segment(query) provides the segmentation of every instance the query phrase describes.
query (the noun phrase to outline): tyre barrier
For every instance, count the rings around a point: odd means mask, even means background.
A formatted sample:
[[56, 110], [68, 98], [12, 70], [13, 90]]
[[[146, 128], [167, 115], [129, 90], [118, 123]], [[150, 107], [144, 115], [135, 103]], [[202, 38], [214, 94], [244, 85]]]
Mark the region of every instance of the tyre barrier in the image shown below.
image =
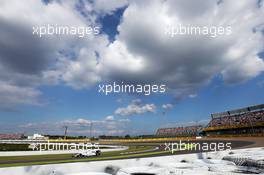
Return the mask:
[[225, 160], [234, 162], [236, 165], [241, 166], [254, 167], [264, 169], [264, 160], [255, 160], [250, 158], [242, 157], [241, 158], [239, 157], [226, 156], [221, 159], [224, 160]]

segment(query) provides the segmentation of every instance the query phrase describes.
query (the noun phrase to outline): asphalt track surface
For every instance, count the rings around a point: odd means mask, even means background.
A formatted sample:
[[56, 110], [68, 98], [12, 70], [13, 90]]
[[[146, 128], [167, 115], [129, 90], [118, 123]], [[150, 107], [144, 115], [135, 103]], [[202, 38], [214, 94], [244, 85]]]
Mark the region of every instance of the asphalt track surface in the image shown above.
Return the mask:
[[[152, 157], [159, 156], [165, 156], [172, 155], [172, 154], [165, 151], [164, 152], [165, 146], [166, 147], [164, 143], [156, 142], [149, 142], [147, 143], [119, 143], [120, 145], [131, 146], [153, 146], [152, 149], [138, 151], [135, 150], [131, 152], [127, 151], [122, 151], [127, 153], [123, 154], [120, 154], [121, 158], [116, 155], [112, 156], [101, 156], [95, 157], [95, 156], [87, 158], [71, 158], [70, 156], [66, 158], [60, 158], [59, 155], [57, 159], [56, 157], [49, 158], [17, 160], [9, 160], [1, 159], [0, 162], [0, 166], [5, 164], [11, 167], [13, 163], [16, 167], [21, 165], [15, 165], [16, 164], [22, 163], [29, 164], [43, 164], [41, 163], [50, 164], [47, 162], [54, 163], [61, 163], [84, 162], [94, 161], [109, 160], [124, 159], [135, 158]], [[184, 141], [186, 143], [198, 143], [202, 144], [207, 143], [208, 145], [218, 143], [231, 143], [231, 145], [232, 149], [236, 149], [256, 147], [264, 147], [264, 141], [263, 137], [261, 138], [252, 138], [248, 137], [246, 138], [234, 138], [208, 139], [204, 139]], [[181, 151], [176, 151], [173, 155], [185, 154], [196, 153], [206, 152], [208, 151], [192, 150], [185, 150]], [[177, 141], [173, 141], [174, 144], [178, 142]], [[169, 140], [167, 143], [172, 143]], [[126, 156], [122, 158], [122, 155]], [[144, 154], [144, 153], [149, 153], [145, 155]]]

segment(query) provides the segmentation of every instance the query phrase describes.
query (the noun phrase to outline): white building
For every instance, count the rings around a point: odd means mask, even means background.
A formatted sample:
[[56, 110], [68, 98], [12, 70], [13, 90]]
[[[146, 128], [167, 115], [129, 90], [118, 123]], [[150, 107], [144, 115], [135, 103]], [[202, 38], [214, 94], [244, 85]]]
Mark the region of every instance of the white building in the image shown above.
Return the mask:
[[33, 136], [28, 136], [27, 138], [30, 140], [48, 140], [48, 137], [43, 136], [39, 134], [33, 134]]

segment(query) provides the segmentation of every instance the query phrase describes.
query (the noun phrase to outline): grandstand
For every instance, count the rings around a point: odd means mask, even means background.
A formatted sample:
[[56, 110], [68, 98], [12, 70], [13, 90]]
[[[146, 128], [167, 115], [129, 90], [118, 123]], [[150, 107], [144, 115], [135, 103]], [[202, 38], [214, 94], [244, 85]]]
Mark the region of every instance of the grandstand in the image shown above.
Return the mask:
[[219, 113], [211, 114], [211, 120], [207, 126], [203, 130], [207, 136], [218, 135], [243, 135], [247, 134], [256, 135], [264, 135], [264, 104], [253, 106], [229, 111]]
[[21, 139], [25, 136], [22, 134], [0, 134], [0, 140], [6, 139], [7, 140], [12, 140]]
[[174, 136], [179, 137], [192, 137], [197, 136], [199, 132], [202, 127], [201, 125], [195, 125], [193, 126], [180, 127], [168, 128], [159, 128], [156, 133], [156, 136], [161, 137], [170, 137]]
[[226, 135], [235, 136], [244, 136], [248, 135], [253, 136], [264, 136], [264, 104], [256, 105], [239, 109], [227, 111], [224, 112], [211, 114], [211, 120], [208, 125], [203, 128], [201, 125], [188, 126], [184, 127], [163, 128], [159, 128], [156, 133], [156, 137], [193, 137], [198, 135], [213, 136], [228, 136]]

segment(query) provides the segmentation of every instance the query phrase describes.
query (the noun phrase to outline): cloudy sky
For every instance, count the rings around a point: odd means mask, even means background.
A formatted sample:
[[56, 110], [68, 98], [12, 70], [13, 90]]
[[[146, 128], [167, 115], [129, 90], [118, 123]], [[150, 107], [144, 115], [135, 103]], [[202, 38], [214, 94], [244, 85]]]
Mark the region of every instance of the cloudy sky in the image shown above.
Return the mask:
[[[29, 0], [25, 2], [18, 0], [1, 0], [0, 6], [0, 131], [5, 133], [24, 132], [28, 134], [36, 132], [46, 134], [63, 134], [63, 126], [69, 126], [69, 134], [76, 135], [89, 135], [91, 122], [93, 126], [93, 135], [152, 134], [158, 127], [184, 125], [207, 122], [211, 113], [263, 103], [264, 99], [264, 40], [263, 36], [264, 22], [264, 13], [263, 0], [242, 0], [238, 2], [231, 0], [130, 0], [121, 0], [117, 1], [101, 0], [94, 1], [88, 0], [72, 1], [68, 0], [48, 1]], [[121, 82], [132, 84], [166, 84], [167, 89], [166, 93], [154, 94], [148, 96], [122, 93], [106, 95], [98, 93], [98, 84]], [[180, 25], [209, 26], [231, 26], [232, 34], [213, 37], [206, 35], [179, 35], [175, 37], [171, 37], [165, 34], [166, 27]], [[98, 26], [101, 33], [82, 38], [74, 35], [51, 35], [40, 37], [33, 34], [33, 26], [45, 26], [50, 25], [83, 27]]]

